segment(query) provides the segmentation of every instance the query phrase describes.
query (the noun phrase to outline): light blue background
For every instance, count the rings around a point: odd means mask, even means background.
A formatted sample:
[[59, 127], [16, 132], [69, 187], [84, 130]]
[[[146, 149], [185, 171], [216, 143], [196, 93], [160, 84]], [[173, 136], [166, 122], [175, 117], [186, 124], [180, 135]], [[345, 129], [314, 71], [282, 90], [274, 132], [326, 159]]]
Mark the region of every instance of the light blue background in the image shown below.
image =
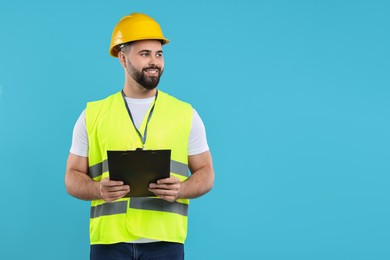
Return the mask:
[[189, 234], [186, 244], [186, 259], [236, 259], [299, 260], [390, 259], [389, 159], [390, 138], [389, 107], [390, 89], [390, 1], [333, 0], [323, 1], [178, 1], [90, 1], [0, 1], [0, 169], [1, 174], [0, 195], [0, 259], [88, 259], [89, 249], [88, 223], [89, 203], [75, 199], [66, 194], [63, 182], [66, 161], [70, 146], [73, 126], [86, 102], [102, 98], [121, 89], [123, 85], [123, 73], [118, 61], [107, 55], [112, 29], [121, 17], [132, 12], [145, 12], [159, 21], [171, 43], [164, 48], [167, 66], [159, 88], [181, 99], [192, 103], [204, 120], [214, 161], [216, 176], [215, 188], [207, 196], [192, 201], [189, 220]]

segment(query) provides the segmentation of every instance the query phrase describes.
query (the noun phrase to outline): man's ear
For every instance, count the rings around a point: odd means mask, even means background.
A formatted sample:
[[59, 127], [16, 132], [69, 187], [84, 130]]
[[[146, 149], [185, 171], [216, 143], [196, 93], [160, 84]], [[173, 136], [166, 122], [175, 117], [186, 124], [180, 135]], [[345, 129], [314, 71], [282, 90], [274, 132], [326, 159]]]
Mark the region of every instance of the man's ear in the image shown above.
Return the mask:
[[122, 67], [126, 68], [127, 67], [126, 60], [127, 58], [124, 52], [122, 51], [121, 50], [118, 54], [118, 58], [120, 63], [121, 63]]

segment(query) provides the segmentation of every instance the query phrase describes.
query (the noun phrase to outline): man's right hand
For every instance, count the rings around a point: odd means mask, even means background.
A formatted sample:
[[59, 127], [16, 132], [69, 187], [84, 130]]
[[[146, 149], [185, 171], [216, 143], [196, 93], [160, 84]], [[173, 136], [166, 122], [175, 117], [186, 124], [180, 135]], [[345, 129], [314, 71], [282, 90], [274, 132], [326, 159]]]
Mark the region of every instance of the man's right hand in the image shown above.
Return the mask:
[[102, 180], [101, 179], [99, 187], [100, 193], [100, 194], [103, 200], [107, 202], [111, 202], [121, 198], [125, 196], [126, 194], [130, 192], [130, 186], [128, 185], [123, 185], [125, 184], [121, 181], [116, 181], [110, 180], [106, 178]]

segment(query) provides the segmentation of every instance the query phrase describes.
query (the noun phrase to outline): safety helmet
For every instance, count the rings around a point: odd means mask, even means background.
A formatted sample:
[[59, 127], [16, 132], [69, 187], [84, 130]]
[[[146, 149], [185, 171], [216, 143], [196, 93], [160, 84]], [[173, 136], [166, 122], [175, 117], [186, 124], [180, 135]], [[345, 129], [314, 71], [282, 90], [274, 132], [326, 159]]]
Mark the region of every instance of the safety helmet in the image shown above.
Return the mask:
[[133, 13], [123, 17], [118, 23], [113, 30], [109, 52], [111, 56], [116, 57], [118, 56], [119, 48], [120, 45], [126, 43], [134, 41], [143, 40], [160, 40], [163, 45], [169, 43], [169, 40], [165, 38], [159, 25], [155, 20], [147, 15], [140, 13]]

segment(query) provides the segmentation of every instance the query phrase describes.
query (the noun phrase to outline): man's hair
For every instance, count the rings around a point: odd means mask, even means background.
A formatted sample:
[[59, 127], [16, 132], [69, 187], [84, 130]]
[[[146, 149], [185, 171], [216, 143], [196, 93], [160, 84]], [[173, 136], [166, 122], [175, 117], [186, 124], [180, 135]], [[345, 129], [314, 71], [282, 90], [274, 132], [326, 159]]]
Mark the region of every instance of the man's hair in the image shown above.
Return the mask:
[[118, 51], [121, 51], [125, 53], [128, 53], [132, 45], [132, 42], [128, 42], [123, 44], [122, 44], [118, 46]]

